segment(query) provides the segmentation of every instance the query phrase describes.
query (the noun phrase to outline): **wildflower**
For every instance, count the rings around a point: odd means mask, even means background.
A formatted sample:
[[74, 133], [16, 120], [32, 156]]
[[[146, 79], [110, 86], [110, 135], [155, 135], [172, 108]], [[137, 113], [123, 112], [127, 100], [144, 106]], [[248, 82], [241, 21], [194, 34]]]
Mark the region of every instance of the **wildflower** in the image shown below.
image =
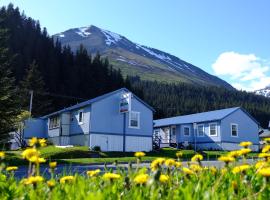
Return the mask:
[[175, 167], [179, 168], [180, 167], [182, 166], [182, 163], [177, 161], [176, 163], [175, 161]]
[[99, 169], [94, 170], [88, 171], [86, 172], [88, 176], [93, 177], [100, 173], [101, 170]]
[[74, 176], [65, 176], [61, 178], [60, 181], [61, 184], [68, 182], [70, 182], [74, 180]]
[[47, 146], [46, 141], [46, 139], [42, 138], [43, 139], [39, 139], [38, 142], [39, 143], [41, 147], [43, 147]]
[[225, 175], [223, 174], [227, 173], [228, 169], [226, 168], [222, 168], [221, 170], [221, 174]]
[[255, 165], [256, 170], [257, 169], [260, 169], [265, 167], [269, 165], [264, 161], [258, 161]]
[[228, 156], [231, 157], [235, 158], [239, 156], [241, 155], [239, 154], [241, 154], [239, 150], [234, 150], [236, 151], [232, 151], [228, 153]]
[[267, 143], [270, 143], [270, 138], [266, 138], [263, 140]]
[[179, 152], [176, 152], [176, 157], [179, 158], [183, 156], [183, 153], [181, 151], [177, 151]]
[[192, 164], [191, 166], [190, 164], [190, 169], [195, 172], [199, 172], [202, 171], [202, 167], [201, 166], [196, 164]]
[[55, 182], [54, 180], [50, 180], [46, 182], [48, 183], [47, 184], [49, 188], [50, 188], [54, 187], [56, 183]]
[[121, 176], [119, 174], [111, 173], [106, 173], [103, 175], [103, 179], [112, 180], [119, 179]]
[[244, 147], [244, 148], [248, 148], [247, 147], [252, 145], [254, 143], [247, 141], [243, 141], [245, 142], [242, 142], [238, 145]]
[[44, 180], [45, 179], [41, 176], [32, 176], [26, 179], [23, 179], [24, 184], [28, 185], [31, 184], [36, 184], [40, 182], [43, 182]]
[[16, 166], [8, 166], [6, 169], [6, 171], [15, 171], [19, 168]]
[[268, 153], [270, 150], [270, 145], [267, 145], [263, 147], [262, 152], [263, 153]]
[[29, 142], [29, 146], [35, 146], [38, 142], [38, 141], [37, 137], [34, 137], [30, 139]]
[[193, 162], [199, 161], [198, 162], [202, 160], [203, 160], [203, 156], [199, 154], [197, 154], [195, 155], [191, 158], [192, 163]]
[[245, 164], [243, 165], [234, 167], [232, 170], [233, 173], [236, 174], [240, 172], [246, 171], [246, 170], [250, 168], [250, 165]]
[[265, 177], [270, 177], [270, 167], [265, 167], [267, 168], [263, 168], [258, 171], [259, 174]]
[[144, 184], [148, 181], [149, 177], [149, 175], [147, 174], [139, 174], [141, 175], [137, 175], [134, 179], [134, 182], [137, 184]]
[[245, 155], [251, 152], [252, 150], [248, 148], [244, 148], [244, 149], [239, 150], [239, 155]]
[[217, 172], [217, 168], [213, 166], [212, 166], [208, 168], [212, 173], [212, 174], [216, 174]]
[[163, 158], [158, 158], [153, 161], [152, 162], [150, 166], [150, 167], [152, 171], [156, 171], [158, 168], [159, 167], [165, 162], [165, 159]]
[[22, 157], [25, 159], [29, 160], [31, 157], [35, 156], [39, 156], [39, 152], [34, 148], [29, 148], [27, 149], [22, 152]]
[[135, 157], [140, 158], [145, 156], [145, 153], [143, 152], [137, 152], [133, 155], [135, 155]]
[[50, 162], [49, 165], [50, 168], [52, 169], [56, 168], [57, 164], [57, 162]]
[[159, 178], [159, 181], [162, 183], [167, 183], [169, 180], [169, 176], [167, 175], [161, 174]]
[[165, 161], [165, 165], [169, 167], [171, 167], [175, 166], [175, 160], [173, 159], [168, 159]]
[[270, 153], [261, 153], [257, 156], [260, 158], [269, 158], [270, 157]]
[[47, 161], [43, 158], [41, 158], [37, 156], [33, 156], [28, 159], [28, 160], [33, 163], [37, 163], [35, 164], [39, 163], [43, 163]]
[[221, 156], [217, 159], [220, 161], [226, 162], [225, 163], [227, 166], [228, 164], [229, 163], [235, 161], [235, 158], [230, 156]]
[[5, 157], [5, 152], [0, 151], [0, 159], [4, 159]]
[[195, 174], [194, 171], [190, 170], [189, 168], [183, 167], [182, 170], [185, 174], [190, 175], [194, 175]]

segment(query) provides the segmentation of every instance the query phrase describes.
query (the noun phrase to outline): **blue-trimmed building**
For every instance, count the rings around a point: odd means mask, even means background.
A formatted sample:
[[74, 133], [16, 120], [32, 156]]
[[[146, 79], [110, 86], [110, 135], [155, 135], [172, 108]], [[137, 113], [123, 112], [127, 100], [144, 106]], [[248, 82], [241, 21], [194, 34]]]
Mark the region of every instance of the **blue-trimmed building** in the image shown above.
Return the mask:
[[154, 120], [154, 137], [155, 141], [159, 141], [160, 147], [169, 146], [174, 144], [179, 147], [191, 145], [197, 149], [235, 150], [241, 148], [237, 145], [243, 141], [251, 141], [255, 145], [251, 146], [253, 150], [258, 150], [259, 146], [259, 123], [246, 111], [242, 108], [238, 107], [194, 114], [174, 117], [156, 120]]
[[[123, 88], [98, 97], [41, 117], [42, 118], [27, 120], [24, 132], [24, 137], [27, 138], [36, 137], [43, 138], [47, 138], [56, 145], [80, 145], [92, 147], [99, 146], [102, 151], [152, 151], [153, 123], [153, 113], [154, 109], [128, 90]], [[124, 103], [125, 109], [121, 108], [120, 103], [126, 93], [128, 98], [126, 104]]]

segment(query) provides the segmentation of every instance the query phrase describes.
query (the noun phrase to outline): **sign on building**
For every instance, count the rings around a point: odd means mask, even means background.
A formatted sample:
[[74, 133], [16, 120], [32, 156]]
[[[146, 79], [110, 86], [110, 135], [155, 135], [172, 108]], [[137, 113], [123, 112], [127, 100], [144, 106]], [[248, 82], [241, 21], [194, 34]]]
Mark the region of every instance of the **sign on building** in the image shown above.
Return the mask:
[[121, 95], [120, 104], [120, 110], [119, 108], [120, 113], [125, 113], [130, 111], [131, 109], [131, 93], [124, 93]]

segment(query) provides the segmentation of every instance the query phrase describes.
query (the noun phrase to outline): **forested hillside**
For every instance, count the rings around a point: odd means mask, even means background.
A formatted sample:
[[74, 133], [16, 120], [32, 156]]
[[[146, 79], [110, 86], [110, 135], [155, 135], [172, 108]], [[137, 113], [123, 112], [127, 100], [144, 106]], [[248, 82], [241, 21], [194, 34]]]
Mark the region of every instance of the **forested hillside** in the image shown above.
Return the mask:
[[61, 48], [61, 44], [58, 41], [54, 42], [45, 29], [41, 30], [39, 22], [27, 17], [11, 5], [6, 8], [1, 8], [0, 13], [0, 29], [5, 30], [8, 39], [7, 45], [12, 62], [9, 63], [8, 67], [14, 77], [14, 84], [17, 88], [17, 97], [20, 101], [20, 109], [28, 109], [29, 105], [29, 91], [34, 90], [33, 112], [33, 116], [40, 116], [46, 113], [63, 108], [84, 100], [89, 99], [113, 90], [123, 87], [128, 88], [156, 109], [155, 118], [167, 117], [182, 114], [187, 114], [210, 110], [235, 106], [242, 106], [250, 112], [263, 126], [267, 126], [270, 118], [270, 100], [266, 98], [249, 93], [238, 91], [234, 91], [221, 88], [198, 86], [194, 86], [186, 84], [167, 84], [149, 81], [143, 81], [138, 77], [131, 77], [123, 78], [121, 72], [113, 69], [109, 62], [100, 58], [99, 53], [93, 57], [87, 52], [82, 45], [76, 53], [72, 53], [69, 47]]

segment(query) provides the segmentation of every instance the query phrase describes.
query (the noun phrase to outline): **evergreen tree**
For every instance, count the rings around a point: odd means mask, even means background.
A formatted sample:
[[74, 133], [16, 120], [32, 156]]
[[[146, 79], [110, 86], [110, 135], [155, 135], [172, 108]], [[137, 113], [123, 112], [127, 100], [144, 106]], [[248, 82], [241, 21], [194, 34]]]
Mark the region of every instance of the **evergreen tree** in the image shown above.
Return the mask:
[[11, 57], [9, 54], [8, 50], [6, 47], [7, 31], [2, 29], [0, 29], [0, 143], [2, 144], [7, 142], [9, 137], [9, 132], [13, 130], [14, 130], [14, 123], [16, 119], [17, 113], [18, 115], [19, 111], [14, 84], [14, 80], [11, 75], [10, 69]]
[[20, 88], [22, 92], [22, 105], [23, 109], [28, 110], [29, 106], [30, 95], [30, 91], [33, 91], [32, 114], [35, 117], [47, 113], [49, 107], [51, 102], [46, 93], [45, 84], [40, 73], [38, 69], [38, 67], [35, 61], [34, 61], [29, 65], [29, 69], [27, 70], [25, 78], [21, 81]]

